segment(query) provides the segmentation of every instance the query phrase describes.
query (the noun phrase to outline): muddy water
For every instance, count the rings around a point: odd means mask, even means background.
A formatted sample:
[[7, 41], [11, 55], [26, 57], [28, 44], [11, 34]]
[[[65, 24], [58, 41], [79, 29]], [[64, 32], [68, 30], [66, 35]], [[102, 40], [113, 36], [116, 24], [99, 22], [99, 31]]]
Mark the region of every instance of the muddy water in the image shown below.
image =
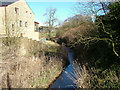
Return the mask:
[[[73, 79], [72, 81], [71, 76], [75, 78], [74, 74], [73, 73], [76, 66], [77, 65], [73, 64], [74, 59], [75, 55], [74, 57], [74, 51], [68, 48], [66, 48], [68, 52], [68, 56], [70, 64], [71, 65], [67, 65], [69, 66], [64, 70], [66, 71], [63, 71], [62, 75], [55, 81], [51, 87], [52, 88], [76, 88], [77, 87], [75, 83], [74, 85]], [[67, 73], [66, 74], [66, 72], [67, 72]]]

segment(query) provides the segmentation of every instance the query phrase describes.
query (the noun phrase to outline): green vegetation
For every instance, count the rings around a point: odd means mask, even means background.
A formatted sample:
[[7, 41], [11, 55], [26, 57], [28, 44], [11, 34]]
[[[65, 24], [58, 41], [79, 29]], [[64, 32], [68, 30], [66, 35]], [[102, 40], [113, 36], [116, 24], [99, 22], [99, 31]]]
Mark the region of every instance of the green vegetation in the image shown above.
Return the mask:
[[[82, 77], [78, 75], [79, 78], [77, 78], [78, 81], [82, 79], [83, 77], [83, 82], [81, 83], [77, 83], [79, 88], [81, 88], [82, 84], [86, 85], [82, 87], [86, 88], [84, 87], [93, 88], [119, 88], [120, 86], [120, 34], [119, 30], [120, 30], [119, 26], [120, 16], [119, 17], [120, 11], [120, 2], [106, 3], [101, 2], [99, 3], [94, 2], [89, 4], [90, 5], [95, 8], [96, 4], [97, 6], [101, 5], [103, 7], [98, 9], [101, 10], [103, 10], [105, 15], [99, 15], [95, 13], [96, 17], [94, 24], [91, 20], [89, 16], [82, 16], [81, 14], [79, 18], [74, 18], [65, 23], [62, 27], [60, 27], [56, 35], [57, 35], [58, 39], [58, 43], [63, 43], [63, 41], [66, 45], [67, 46], [73, 48], [75, 51], [77, 59], [78, 62], [81, 63], [80, 67], [84, 68], [85, 65], [87, 73], [83, 73]], [[90, 69], [92, 68], [96, 68], [94, 70]], [[74, 73], [78, 72], [81, 73], [81, 71], [76, 72]], [[84, 76], [84, 75], [88, 75], [89, 76]], [[92, 12], [96, 12], [98, 11], [94, 11]], [[88, 84], [89, 82], [89, 86]]]

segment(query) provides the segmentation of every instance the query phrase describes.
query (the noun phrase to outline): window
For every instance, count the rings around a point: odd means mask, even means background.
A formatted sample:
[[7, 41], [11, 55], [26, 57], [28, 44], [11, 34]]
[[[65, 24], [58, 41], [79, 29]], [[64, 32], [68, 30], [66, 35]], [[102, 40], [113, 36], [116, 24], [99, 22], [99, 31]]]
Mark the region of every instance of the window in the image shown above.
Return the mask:
[[15, 7], [15, 13], [18, 14], [19, 10], [20, 9]]
[[30, 17], [32, 17], [32, 13], [30, 13]]
[[27, 27], [27, 22], [25, 22], [25, 27]]
[[22, 25], [22, 21], [20, 21], [20, 28]]
[[12, 24], [12, 29], [14, 32], [14, 24]]
[[26, 16], [28, 16], [28, 11], [26, 11]]

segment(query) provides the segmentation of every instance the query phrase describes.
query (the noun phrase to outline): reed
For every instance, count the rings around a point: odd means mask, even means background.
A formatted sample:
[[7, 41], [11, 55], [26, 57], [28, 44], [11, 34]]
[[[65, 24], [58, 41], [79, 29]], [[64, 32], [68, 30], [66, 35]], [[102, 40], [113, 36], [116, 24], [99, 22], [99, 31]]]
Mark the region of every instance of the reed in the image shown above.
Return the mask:
[[97, 69], [88, 67], [88, 66], [77, 64], [79, 63], [74, 62], [73, 65], [73, 69], [71, 73], [65, 72], [67, 73], [69, 78], [77, 85], [77, 88], [120, 88], [120, 78], [116, 73], [115, 71], [111, 70], [105, 71], [107, 72], [103, 71], [104, 72], [100, 73], [99, 72]]
[[[18, 51], [21, 44], [19, 46], [13, 45], [15, 44], [10, 44], [9, 46], [5, 44], [6, 41], [3, 42], [2, 49], [2, 53], [3, 59], [1, 63], [0, 68], [2, 68], [1, 77], [2, 75], [2, 88], [48, 88], [51, 83], [59, 76], [63, 69], [64, 63], [63, 57], [56, 53], [59, 53], [59, 48], [58, 46], [54, 46], [47, 44], [47, 46], [35, 41], [24, 39], [25, 40], [21, 39], [25, 42], [23, 43], [27, 43], [28, 44], [24, 44], [26, 51], [27, 49], [27, 54], [25, 55], [20, 54]], [[45, 55], [46, 52], [50, 52], [49, 53], [53, 52], [55, 54], [53, 55]], [[29, 48], [28, 47], [28, 46], [32, 48], [31, 49]], [[32, 50], [34, 51], [29, 51]], [[47, 47], [48, 46], [50, 47]], [[43, 53], [40, 53], [41, 52]]]

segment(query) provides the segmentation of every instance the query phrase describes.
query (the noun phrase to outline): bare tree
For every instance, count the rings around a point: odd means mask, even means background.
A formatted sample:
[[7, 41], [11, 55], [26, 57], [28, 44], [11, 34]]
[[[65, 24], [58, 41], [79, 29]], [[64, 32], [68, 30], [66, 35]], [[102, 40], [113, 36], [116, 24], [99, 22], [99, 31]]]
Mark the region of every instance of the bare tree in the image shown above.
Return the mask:
[[[56, 8], [55, 9], [52, 9], [52, 8], [49, 9], [48, 10], [46, 10], [46, 13], [44, 14], [44, 16], [47, 16], [47, 21], [46, 21], [46, 24], [48, 25], [49, 36], [51, 34], [52, 29], [54, 29], [54, 25], [57, 20], [57, 19], [55, 15], [56, 15]], [[50, 36], [49, 37], [50, 37]]]
[[[106, 42], [111, 43], [112, 48], [115, 55], [120, 58], [120, 55], [117, 53], [115, 45], [115, 41], [113, 37], [113, 34], [106, 29], [108, 28], [106, 28], [104, 23], [101, 17], [100, 18], [100, 13], [104, 14], [102, 15], [107, 15], [108, 11], [110, 13], [108, 9], [107, 10], [107, 6], [111, 3], [115, 3], [113, 2], [102, 2], [102, 0], [99, 0], [99, 2], [91, 2], [93, 1], [84, 3], [79, 2], [78, 4], [78, 8], [75, 10], [79, 13], [81, 13], [82, 9], [81, 11], [81, 7], [83, 7], [85, 12], [86, 9], [86, 12], [82, 14], [87, 14], [93, 16], [91, 15], [95, 15], [96, 16], [98, 21], [100, 22], [96, 24], [96, 28], [97, 26], [98, 28], [101, 23], [102, 27], [101, 31], [110, 37], [105, 38], [107, 37], [101, 37], [103, 38], [98, 37], [94, 37], [84, 38], [83, 42], [87, 44], [89, 44], [91, 42], [103, 40], [104, 41], [108, 41]], [[83, 38], [82, 35], [81, 38]]]

